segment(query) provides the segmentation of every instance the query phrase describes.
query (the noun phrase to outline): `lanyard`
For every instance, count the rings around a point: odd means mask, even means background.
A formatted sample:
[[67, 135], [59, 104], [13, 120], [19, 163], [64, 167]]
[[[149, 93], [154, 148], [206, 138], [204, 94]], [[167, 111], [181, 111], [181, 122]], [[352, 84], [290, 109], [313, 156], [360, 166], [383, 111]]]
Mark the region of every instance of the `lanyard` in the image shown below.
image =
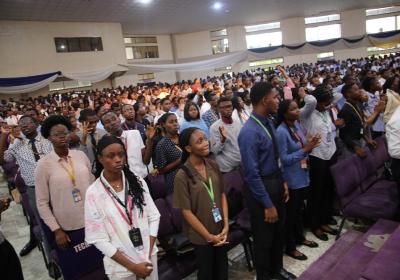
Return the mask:
[[208, 186], [206, 183], [202, 182], [208, 193], [212, 202], [214, 207], [215, 207], [216, 204], [215, 203], [213, 187], [213, 183], [210, 175], [208, 178]]
[[364, 124], [364, 123], [363, 119], [358, 111], [351, 103], [347, 102], [345, 103], [348, 104], [353, 110], [357, 115], [359, 119], [360, 120], [362, 125]]
[[272, 140], [271, 134], [269, 132], [267, 128], [263, 125], [261, 121], [252, 114], [249, 116], [260, 125], [264, 130], [270, 139]]
[[[103, 181], [103, 180], [100, 176], [100, 180], [103, 186], [110, 197], [121, 216], [129, 226], [132, 226], [132, 209], [133, 211], [132, 199], [128, 194], [128, 188], [126, 183], [125, 186], [125, 203], [122, 202], [119, 198], [111, 189], [108, 183]], [[115, 202], [116, 201], [124, 208], [126, 215], [124, 215], [120, 208]], [[129, 209], [131, 210], [129, 212], [128, 208]]]
[[66, 161], [67, 165], [64, 164], [62, 158], [59, 162], [62, 167], [67, 173], [74, 187], [75, 185], [76, 187], [76, 177], [73, 160], [69, 158], [68, 157]]
[[293, 129], [290, 127], [285, 123], [288, 129], [290, 134], [291, 134], [292, 138], [295, 138], [296, 142], [300, 143], [302, 148], [304, 147], [304, 144], [301, 136], [297, 133], [295, 129]]

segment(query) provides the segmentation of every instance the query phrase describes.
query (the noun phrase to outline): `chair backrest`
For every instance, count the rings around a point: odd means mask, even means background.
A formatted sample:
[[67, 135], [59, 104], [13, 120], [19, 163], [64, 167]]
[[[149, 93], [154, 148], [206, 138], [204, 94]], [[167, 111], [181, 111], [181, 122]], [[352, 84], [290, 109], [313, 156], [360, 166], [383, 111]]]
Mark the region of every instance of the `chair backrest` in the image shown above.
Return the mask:
[[174, 229], [170, 211], [169, 210], [166, 200], [162, 198], [158, 198], [154, 202], [161, 216], [160, 219], [158, 234], [160, 237], [169, 235], [173, 233], [174, 233]]
[[339, 197], [341, 203], [343, 207], [350, 203], [354, 198], [361, 194], [360, 184], [361, 182], [359, 173], [355, 163], [355, 159], [353, 155], [352, 157], [339, 161], [335, 165], [331, 166], [331, 170], [332, 176], [334, 180], [336, 188], [336, 191]]
[[384, 167], [385, 162], [389, 161], [390, 160], [390, 156], [388, 152], [388, 149], [386, 139], [383, 135], [382, 137], [376, 138], [375, 140], [377, 143], [377, 148], [375, 149], [370, 149], [372, 156], [373, 154], [375, 169], [377, 170]]
[[225, 183], [225, 192], [227, 197], [229, 210], [229, 217], [233, 219], [243, 210], [244, 206], [244, 199], [243, 194], [244, 184], [244, 180], [240, 170], [234, 170], [223, 175]]
[[173, 207], [173, 195], [170, 195], [166, 197], [166, 200], [167, 206], [171, 214], [171, 219], [176, 232], [182, 232], [183, 224], [183, 219], [182, 210]]
[[357, 168], [360, 180], [361, 180], [360, 185], [361, 189], [363, 192], [368, 190], [378, 179], [377, 175], [377, 171], [375, 162], [375, 158], [371, 152], [371, 151], [367, 149], [367, 157], [363, 159], [357, 156], [354, 156], [354, 160], [353, 161], [355, 165]]
[[167, 194], [167, 188], [165, 182], [164, 176], [163, 175], [159, 175], [155, 176], [150, 175], [147, 177], [149, 182], [149, 187], [150, 193], [154, 201], [155, 200], [159, 198], [165, 198]]

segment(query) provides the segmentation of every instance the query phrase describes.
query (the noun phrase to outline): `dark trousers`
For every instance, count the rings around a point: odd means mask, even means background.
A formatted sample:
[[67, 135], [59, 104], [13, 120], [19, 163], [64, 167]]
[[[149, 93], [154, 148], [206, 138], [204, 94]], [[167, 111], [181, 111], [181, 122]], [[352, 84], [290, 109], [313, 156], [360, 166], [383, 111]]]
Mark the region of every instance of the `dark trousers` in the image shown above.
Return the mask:
[[396, 159], [392, 158], [391, 163], [391, 169], [394, 180], [398, 183], [399, 189], [400, 187], [400, 159]]
[[372, 139], [375, 139], [382, 136], [383, 134], [384, 136], [384, 132], [379, 132], [371, 131], [371, 135]]
[[286, 235], [285, 233], [286, 239], [286, 252], [289, 253], [296, 250], [296, 245], [302, 243], [305, 239], [304, 235], [303, 222], [304, 197], [305, 187], [300, 189], [289, 189], [290, 198], [287, 204], [286, 209], [286, 221], [285, 225]]
[[279, 220], [275, 223], [266, 223], [265, 221], [264, 208], [254, 197], [250, 190], [246, 188], [245, 195], [247, 202], [248, 209], [250, 213], [250, 219], [254, 241], [254, 255], [257, 280], [265, 280], [270, 279], [273, 275], [281, 270], [283, 266], [283, 247], [284, 235], [285, 213], [285, 205], [283, 202], [283, 181], [280, 173], [264, 178], [263, 177], [263, 182], [273, 204], [277, 210]]
[[6, 240], [4, 242], [0, 244], [0, 278], [6, 280], [22, 280], [24, 279], [23, 275], [20, 261], [14, 249], [10, 243]]
[[328, 225], [332, 217], [333, 213], [334, 184], [330, 169], [332, 162], [331, 160], [323, 160], [313, 156], [309, 156], [310, 166], [310, 179], [309, 196], [307, 206], [307, 215], [309, 226], [312, 231], [316, 230], [324, 225]]
[[198, 268], [197, 280], [228, 280], [228, 269], [227, 246], [216, 247], [209, 245], [194, 245], [194, 249]]

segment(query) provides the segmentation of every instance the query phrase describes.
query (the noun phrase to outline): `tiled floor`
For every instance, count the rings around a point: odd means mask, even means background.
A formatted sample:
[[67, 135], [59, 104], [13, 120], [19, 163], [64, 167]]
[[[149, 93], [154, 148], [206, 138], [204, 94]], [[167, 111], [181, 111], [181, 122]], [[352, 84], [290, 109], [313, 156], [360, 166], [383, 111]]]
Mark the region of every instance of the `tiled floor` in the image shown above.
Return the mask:
[[[14, 247], [17, 253], [19, 252], [29, 239], [29, 227], [23, 214], [21, 206], [12, 202], [10, 208], [2, 214], [1, 226], [2, 230], [6, 237]], [[330, 236], [328, 242], [317, 241], [312, 234], [307, 233], [307, 238], [316, 241], [320, 246], [314, 249], [302, 246], [299, 250], [308, 256], [308, 260], [304, 261], [298, 261], [286, 256], [284, 258], [284, 267], [289, 271], [299, 276], [305, 269], [328, 249], [334, 242], [334, 237]], [[22, 258], [21, 261], [25, 279], [28, 280], [44, 280], [51, 279], [48, 274], [44, 264], [42, 256], [37, 248], [28, 255]], [[255, 279], [255, 272], [248, 272], [243, 251], [240, 245], [229, 252], [230, 266], [230, 275], [229, 279], [238, 280]], [[8, 195], [8, 191], [3, 182], [0, 186], [0, 197]], [[196, 278], [195, 274], [186, 278], [193, 280]]]

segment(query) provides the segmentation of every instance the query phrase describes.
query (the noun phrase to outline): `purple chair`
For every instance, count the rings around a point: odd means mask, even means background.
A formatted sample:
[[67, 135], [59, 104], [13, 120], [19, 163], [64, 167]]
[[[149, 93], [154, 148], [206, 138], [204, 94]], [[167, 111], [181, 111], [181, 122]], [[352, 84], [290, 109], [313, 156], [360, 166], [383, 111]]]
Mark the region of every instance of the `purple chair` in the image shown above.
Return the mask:
[[372, 156], [373, 154], [375, 170], [378, 170], [383, 168], [386, 162], [390, 161], [390, 156], [388, 152], [388, 149], [386, 139], [384, 136], [382, 136], [374, 140], [377, 142], [377, 149], [370, 149]]
[[159, 198], [163, 198], [166, 197], [167, 193], [166, 185], [165, 184], [165, 180], [163, 175], [159, 175], [155, 176], [149, 175], [147, 178], [147, 179], [149, 183], [149, 187], [150, 193], [154, 201], [155, 200]]

